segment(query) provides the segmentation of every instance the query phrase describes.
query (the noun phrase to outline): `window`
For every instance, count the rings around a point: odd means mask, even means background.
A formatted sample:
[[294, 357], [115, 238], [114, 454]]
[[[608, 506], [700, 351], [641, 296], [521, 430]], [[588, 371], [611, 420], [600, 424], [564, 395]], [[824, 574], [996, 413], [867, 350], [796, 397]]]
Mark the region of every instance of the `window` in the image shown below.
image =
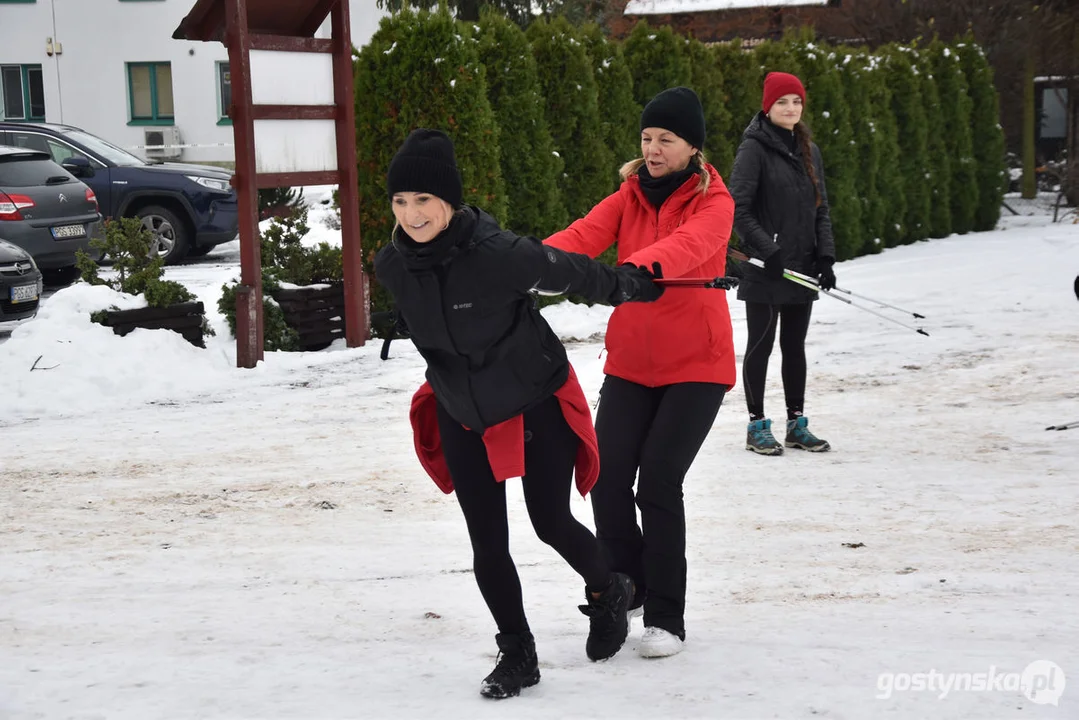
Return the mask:
[[232, 121], [228, 114], [231, 104], [231, 80], [228, 62], [216, 62], [216, 68], [218, 95], [219, 118], [218, 125], [231, 125]]
[[2, 89], [4, 119], [11, 121], [45, 121], [45, 107], [42, 65], [1, 65], [0, 70], [0, 89]]
[[1042, 111], [1040, 133], [1040, 138], [1051, 139], [1062, 139], [1067, 137], [1067, 130], [1068, 88], [1049, 87], [1042, 90]]
[[130, 112], [131, 119], [128, 125], [172, 125], [174, 121], [174, 111], [171, 68], [171, 64], [167, 62], [161, 63], [127, 63]]

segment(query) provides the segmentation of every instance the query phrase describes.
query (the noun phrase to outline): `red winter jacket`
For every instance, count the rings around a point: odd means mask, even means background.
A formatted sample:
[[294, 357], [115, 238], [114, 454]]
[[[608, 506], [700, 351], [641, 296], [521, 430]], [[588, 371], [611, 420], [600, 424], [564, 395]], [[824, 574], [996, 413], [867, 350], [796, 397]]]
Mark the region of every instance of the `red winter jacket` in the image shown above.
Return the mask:
[[[598, 444], [588, 404], [571, 365], [567, 380], [555, 393], [567, 422], [580, 439], [575, 466], [576, 484], [582, 496], [586, 495], [595, 484], [599, 473], [599, 457]], [[445, 494], [453, 493], [454, 486], [443, 452], [437, 417], [437, 401], [432, 387], [426, 381], [413, 396], [410, 413], [416, 453], [424, 469]], [[509, 478], [523, 476], [525, 471], [524, 415], [518, 415], [485, 430], [483, 437], [494, 478], [500, 482]]]
[[[653, 263], [660, 263], [664, 278], [693, 277], [711, 278], [725, 274], [727, 248], [734, 215], [734, 202], [719, 174], [711, 165], [706, 165], [711, 178], [707, 193], [697, 193], [698, 175], [692, 176], [665, 201], [659, 212], [643, 197], [636, 174], [624, 181], [618, 191], [604, 199], [583, 218], [545, 240], [546, 244], [568, 251], [596, 257], [617, 241], [619, 264], [630, 263], [651, 270]], [[725, 291], [713, 289], [669, 288], [656, 303], [625, 303], [616, 308], [608, 322], [605, 343], [608, 354], [604, 372], [641, 385], [655, 387], [684, 382], [720, 383], [732, 388], [735, 383], [735, 356], [730, 318]]]

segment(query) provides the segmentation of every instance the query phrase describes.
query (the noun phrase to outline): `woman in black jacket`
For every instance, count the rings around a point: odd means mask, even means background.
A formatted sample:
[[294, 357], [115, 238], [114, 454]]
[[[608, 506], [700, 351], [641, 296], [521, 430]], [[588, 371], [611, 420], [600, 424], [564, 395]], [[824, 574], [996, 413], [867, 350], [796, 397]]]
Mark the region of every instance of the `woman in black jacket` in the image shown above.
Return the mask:
[[536, 294], [573, 293], [597, 302], [654, 301], [662, 292], [648, 273], [628, 265], [615, 269], [581, 255], [564, 252], [500, 228], [492, 216], [473, 206], [462, 206], [462, 185], [451, 140], [441, 131], [422, 129], [412, 131], [390, 164], [387, 185], [396, 222], [391, 242], [374, 259], [378, 281], [389, 291], [417, 349], [427, 362], [427, 382], [413, 400], [412, 417], [421, 463], [446, 492], [456, 491], [472, 543], [476, 581], [498, 627], [499, 662], [480, 687], [483, 696], [507, 698], [540, 681], [534, 640], [525, 617], [520, 581], [509, 551], [504, 479], [521, 475], [526, 505], [537, 536], [556, 550], [586, 581], [586, 604], [579, 609], [591, 618], [586, 653], [593, 661], [611, 657], [623, 646], [628, 630], [626, 613], [633, 594], [632, 580], [625, 574], [611, 572], [592, 533], [572, 516], [568, 499], [576, 466], [579, 491], [586, 493], [598, 473], [598, 454], [590, 413], [561, 343], [537, 309]]
[[792, 74], [772, 72], [765, 79], [761, 112], [756, 115], [744, 132], [728, 186], [736, 204], [734, 227], [747, 254], [764, 262], [763, 269], [747, 263], [737, 296], [746, 303], [748, 339], [743, 365], [743, 384], [749, 415], [746, 449], [765, 455], [782, 455], [783, 447], [771, 433], [771, 421], [764, 413], [764, 394], [768, 363], [779, 324], [783, 384], [787, 410], [785, 446], [816, 452], [830, 450], [830, 444], [809, 432], [803, 411], [806, 379], [805, 341], [816, 291], [783, 279], [784, 268], [817, 277], [823, 290], [835, 288], [835, 253], [821, 154], [801, 119], [806, 96], [802, 82]]

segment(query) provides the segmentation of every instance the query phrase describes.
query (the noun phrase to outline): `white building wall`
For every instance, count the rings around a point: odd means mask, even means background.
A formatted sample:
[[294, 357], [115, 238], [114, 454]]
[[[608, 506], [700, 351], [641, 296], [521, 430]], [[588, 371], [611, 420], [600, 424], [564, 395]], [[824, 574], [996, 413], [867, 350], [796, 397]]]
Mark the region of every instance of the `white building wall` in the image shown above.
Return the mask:
[[[144, 126], [129, 124], [130, 114], [126, 62], [171, 62], [175, 124], [185, 145], [196, 146], [183, 149], [181, 161], [232, 161], [232, 126], [220, 125], [216, 62], [228, 60], [223, 44], [172, 40], [172, 33], [193, 5], [195, 0], [150, 0], [143, 2], [123, 2], [119, 0], [38, 0], [32, 3], [0, 3], [0, 64], [42, 64], [47, 121], [77, 126], [130, 150], [144, 144]], [[349, 0], [353, 44], [359, 47], [368, 42], [384, 13], [376, 8], [376, 0]], [[50, 56], [45, 52], [48, 38], [61, 44], [63, 53]], [[328, 21], [317, 35], [329, 37]], [[143, 156], [141, 149], [131, 150]]]

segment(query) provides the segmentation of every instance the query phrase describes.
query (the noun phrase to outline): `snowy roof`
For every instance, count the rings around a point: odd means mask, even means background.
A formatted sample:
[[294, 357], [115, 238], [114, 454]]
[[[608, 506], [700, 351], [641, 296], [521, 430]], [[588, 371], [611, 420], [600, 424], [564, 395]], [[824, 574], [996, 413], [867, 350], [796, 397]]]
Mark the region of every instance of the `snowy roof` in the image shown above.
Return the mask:
[[804, 6], [808, 5], [823, 6], [827, 4], [827, 0], [630, 0], [625, 8], [624, 15], [650, 15], [749, 9], [761, 7], [794, 6]]

